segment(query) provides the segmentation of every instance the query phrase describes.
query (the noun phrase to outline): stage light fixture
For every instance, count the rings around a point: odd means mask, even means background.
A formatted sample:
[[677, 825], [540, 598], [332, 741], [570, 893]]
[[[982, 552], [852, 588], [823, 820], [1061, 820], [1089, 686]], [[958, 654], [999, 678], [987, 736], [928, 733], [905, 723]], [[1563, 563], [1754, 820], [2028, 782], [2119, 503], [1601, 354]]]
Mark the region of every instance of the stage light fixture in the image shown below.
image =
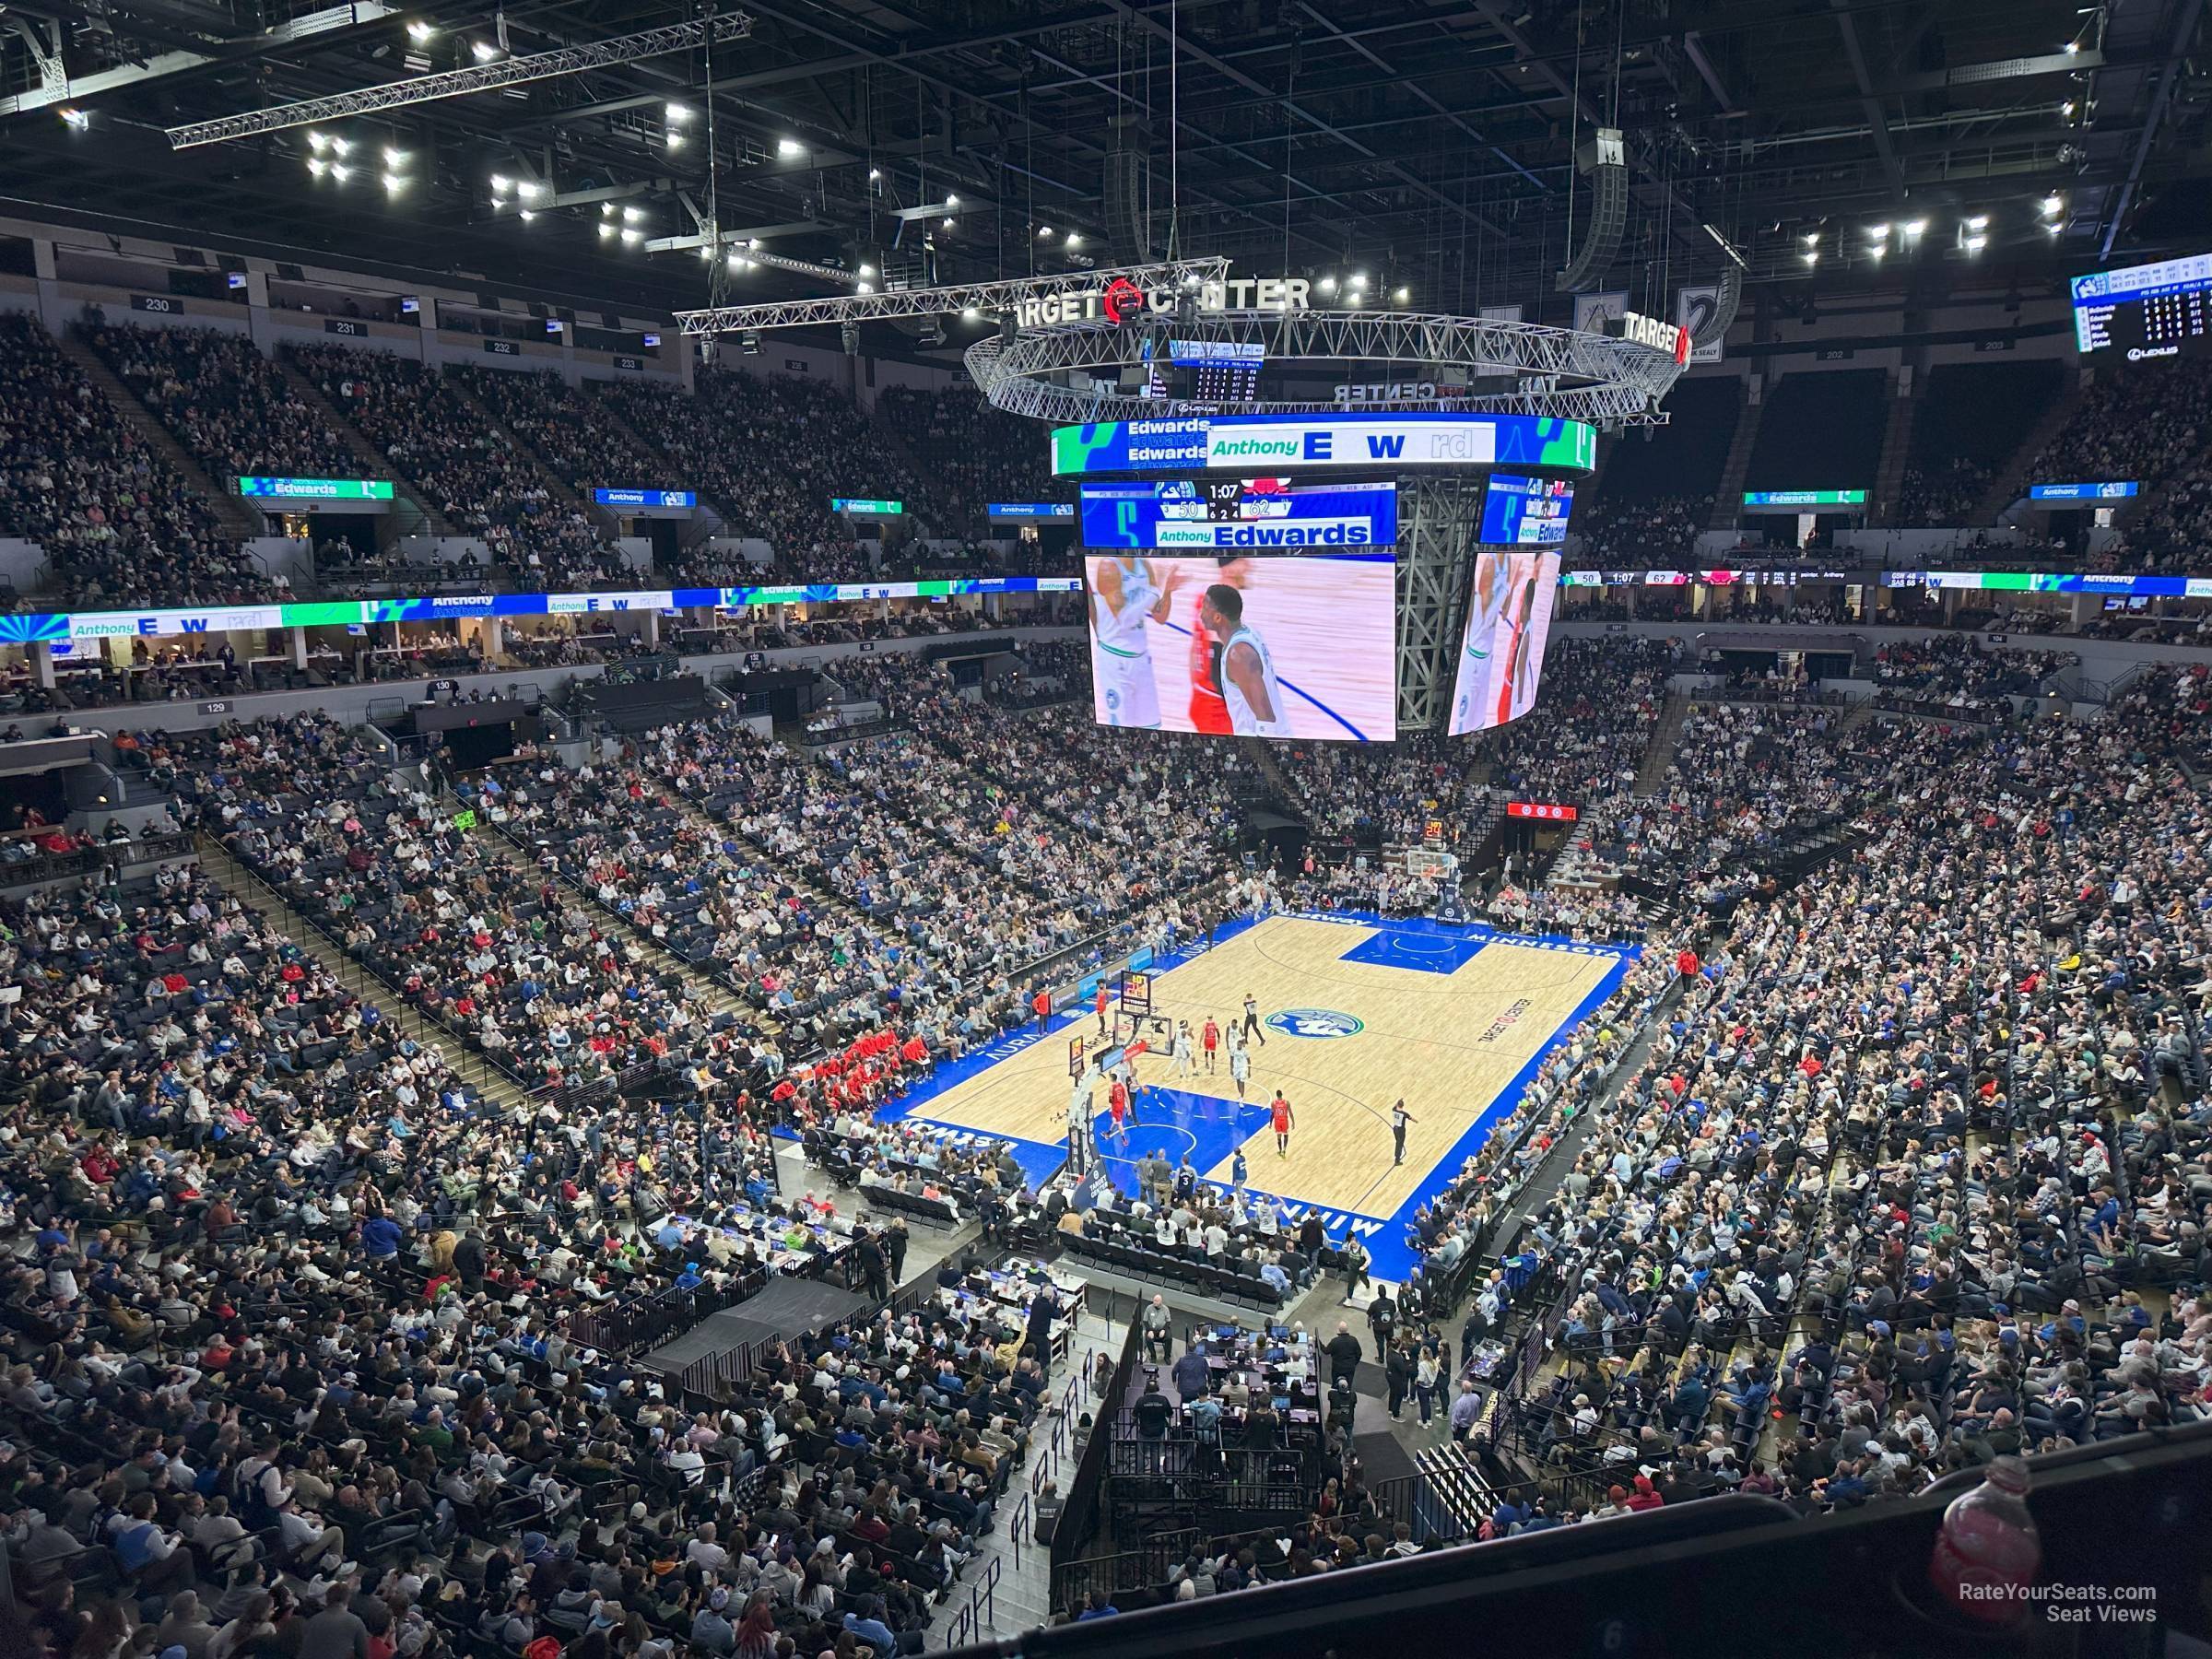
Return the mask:
[[1968, 238], [1965, 246], [1970, 254], [1978, 254], [1986, 245], [1987, 236], [1978, 234]]
[[805, 147], [796, 139], [785, 137], [778, 141], [778, 152], [780, 156], [788, 159], [799, 157], [805, 153]]
[[642, 239], [642, 233], [633, 229], [625, 228], [620, 233], [620, 239], [624, 245], [634, 245]]
[[311, 150], [320, 154], [330, 143], [328, 135], [319, 131], [311, 129], [306, 135]]
[[406, 24], [406, 32], [410, 40], [418, 45], [425, 43], [437, 32], [433, 26], [421, 20], [415, 20]]
[[1082, 239], [1078, 233], [1070, 230], [1065, 239], [1065, 246], [1073, 249], [1080, 247]]
[[341, 184], [351, 177], [351, 168], [342, 163], [333, 163], [330, 168], [331, 176]]
[[1317, 285], [1320, 291], [1324, 294], [1334, 294], [1338, 287], [1337, 278], [1332, 275], [1322, 277]]
[[665, 120], [671, 124], [682, 124], [689, 120], [691, 112], [688, 107], [680, 103], [671, 101], [665, 106]]
[[616, 213], [615, 206], [610, 202], [602, 202], [600, 210], [603, 218], [611, 218]]
[[1361, 271], [1353, 273], [1347, 280], [1348, 286], [1357, 289], [1363, 289], [1367, 287], [1369, 279], [1365, 272]]
[[962, 308], [961, 315], [965, 320], [973, 321], [979, 317], [980, 313], [977, 306], [970, 305]]
[[385, 146], [382, 151], [382, 156], [387, 166], [395, 169], [405, 165], [407, 158], [405, 152], [392, 146]]
[[1817, 265], [1819, 256], [1818, 249], [1809, 248], [1801, 255], [1804, 262], [1808, 266]]
[[71, 107], [65, 107], [58, 112], [61, 120], [73, 131], [82, 132], [88, 128], [90, 117], [87, 112]]
[[405, 185], [406, 182], [401, 175], [387, 171], [382, 176], [382, 182], [388, 194], [397, 194]]
[[642, 210], [633, 206], [629, 206], [622, 209], [622, 218], [626, 224], [636, 224], [642, 218]]
[[1924, 218], [1917, 218], [1906, 223], [1902, 228], [1904, 237], [1908, 239], [1916, 239], [1924, 233], [1927, 227], [1927, 221]]
[[959, 199], [957, 194], [948, 192], [946, 200], [947, 206], [950, 208], [957, 208], [959, 205]]
[[500, 54], [500, 50], [496, 44], [480, 41], [471, 42], [471, 49], [474, 55], [479, 63], [490, 62]]
[[333, 137], [330, 141], [330, 148], [338, 158], [344, 158], [348, 154], [352, 147], [349, 140]]
[[525, 208], [519, 211], [519, 218], [525, 223], [532, 222], [536, 216], [533, 210]]
[[1053, 228], [1048, 224], [1040, 225], [1037, 230], [1037, 239], [1041, 240], [1049, 239], [1053, 233]]
[[2041, 205], [2041, 210], [2045, 217], [2055, 217], [2063, 212], [2065, 205], [2064, 198], [2056, 193], [2045, 197]]
[[872, 294], [876, 291], [873, 284], [864, 280], [856, 284], [856, 292], [862, 295], [867, 295]]
[[512, 188], [512, 181], [500, 174], [492, 174], [489, 180], [490, 186], [495, 194], [500, 194]]
[[1990, 222], [1987, 215], [1976, 215], [1965, 220], [1968, 230], [1978, 232], [1986, 230]]
[[1866, 233], [1870, 240], [1878, 242], [1886, 241], [1890, 232], [1891, 228], [1888, 221], [1867, 227]]
[[670, 130], [665, 134], [665, 145], [667, 149], [672, 152], [681, 148], [685, 141], [685, 135], [681, 131]]
[[1405, 304], [1409, 300], [1409, 289], [1404, 287], [1400, 287], [1394, 291], [1393, 299], [1394, 303]]
[[875, 265], [864, 263], [858, 266], [856, 276], [864, 280], [875, 277], [878, 273]]
[[312, 176], [320, 177], [326, 171], [328, 164], [319, 157], [310, 157], [307, 165]]

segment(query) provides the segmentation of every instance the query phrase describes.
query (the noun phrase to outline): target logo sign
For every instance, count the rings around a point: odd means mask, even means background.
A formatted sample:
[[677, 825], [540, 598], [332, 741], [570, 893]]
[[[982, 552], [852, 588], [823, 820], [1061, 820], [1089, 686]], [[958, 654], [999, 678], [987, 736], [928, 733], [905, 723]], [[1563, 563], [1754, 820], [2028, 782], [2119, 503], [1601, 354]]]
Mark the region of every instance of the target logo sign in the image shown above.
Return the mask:
[[1117, 276], [1107, 285], [1100, 295], [1100, 305], [1108, 320], [1117, 325], [1141, 316], [1147, 306], [1145, 291], [1126, 276]]

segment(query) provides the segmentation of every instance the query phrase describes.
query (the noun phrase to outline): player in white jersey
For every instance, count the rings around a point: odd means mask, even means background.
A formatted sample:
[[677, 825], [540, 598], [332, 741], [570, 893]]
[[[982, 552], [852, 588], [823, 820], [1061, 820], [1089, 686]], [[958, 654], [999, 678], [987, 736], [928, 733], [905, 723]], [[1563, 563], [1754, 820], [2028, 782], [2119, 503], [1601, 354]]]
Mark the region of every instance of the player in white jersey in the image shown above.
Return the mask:
[[1158, 728], [1162, 721], [1146, 620], [1165, 622], [1179, 574], [1171, 565], [1156, 582], [1150, 559], [1106, 557], [1093, 560], [1089, 603], [1094, 640], [1093, 668], [1100, 688], [1105, 724], [1122, 727]]
[[1203, 615], [1208, 629], [1221, 643], [1218, 648], [1215, 677], [1229, 712], [1233, 734], [1283, 737], [1292, 735], [1283, 697], [1266, 644], [1260, 635], [1243, 623], [1243, 595], [1236, 587], [1217, 583], [1207, 589]]
[[1477, 555], [1476, 578], [1456, 680], [1455, 710], [1449, 730], [1455, 734], [1482, 729], [1486, 724], [1484, 716], [1495, 700], [1488, 695], [1495, 630], [1514, 592], [1504, 567], [1506, 561], [1496, 555]]

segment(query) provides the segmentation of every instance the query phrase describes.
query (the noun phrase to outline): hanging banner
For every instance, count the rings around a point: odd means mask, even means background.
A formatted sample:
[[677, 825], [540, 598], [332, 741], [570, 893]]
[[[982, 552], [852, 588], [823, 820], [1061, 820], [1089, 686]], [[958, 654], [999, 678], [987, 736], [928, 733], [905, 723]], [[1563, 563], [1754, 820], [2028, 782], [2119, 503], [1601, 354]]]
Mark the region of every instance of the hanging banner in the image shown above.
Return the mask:
[[1628, 294], [1626, 289], [1607, 292], [1579, 294], [1574, 299], [1573, 326], [1578, 332], [1603, 333], [1606, 323], [1620, 319], [1628, 312]]
[[1678, 289], [1677, 323], [1691, 336], [1692, 344], [1688, 360], [1693, 364], [1723, 361], [1724, 345], [1722, 332], [1711, 328], [1719, 310], [1721, 289], [1716, 285], [1690, 285]]

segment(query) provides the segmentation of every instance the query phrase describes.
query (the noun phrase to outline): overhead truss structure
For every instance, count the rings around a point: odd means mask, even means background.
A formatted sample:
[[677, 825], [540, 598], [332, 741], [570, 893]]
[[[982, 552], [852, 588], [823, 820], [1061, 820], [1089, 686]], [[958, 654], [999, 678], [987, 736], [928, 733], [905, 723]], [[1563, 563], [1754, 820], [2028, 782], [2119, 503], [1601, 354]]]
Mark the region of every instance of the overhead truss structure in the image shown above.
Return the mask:
[[757, 303], [677, 312], [682, 335], [705, 336], [737, 331], [828, 325], [961, 313], [971, 310], [996, 319], [1023, 300], [1100, 290], [1119, 277], [1147, 290], [1224, 280], [1230, 264], [1227, 258], [1207, 257], [1097, 269], [1080, 274], [990, 281], [865, 294]]
[[179, 150], [570, 75], [624, 65], [741, 38], [752, 31], [752, 20], [741, 12], [729, 13], [599, 41], [401, 80], [164, 130], [172, 149]]
[[1473, 470], [1460, 475], [1410, 475], [1399, 480], [1399, 540], [1397, 549], [1396, 660], [1397, 730], [1401, 736], [1441, 730], [1452, 705], [1466, 606], [1481, 530], [1487, 474]]
[[[1158, 319], [1135, 328], [1084, 323], [1055, 324], [980, 340], [964, 354], [970, 373], [990, 403], [1009, 412], [1059, 424], [1150, 418], [1180, 413], [1251, 414], [1338, 413], [1343, 406], [1323, 401], [1213, 401], [1187, 410], [1116, 387], [1124, 371], [1142, 365], [1144, 345], [1168, 327], [1178, 339], [1261, 345], [1271, 363], [1312, 362], [1369, 379], [1465, 387], [1446, 394], [1360, 406], [1509, 413], [1577, 419], [1606, 429], [1665, 422], [1658, 405], [1683, 370], [1671, 355], [1650, 347], [1586, 331], [1521, 323], [1411, 313], [1331, 311], [1327, 312], [1202, 313], [1196, 321]], [[1370, 376], [1369, 370], [1394, 363], [1403, 370]]]

